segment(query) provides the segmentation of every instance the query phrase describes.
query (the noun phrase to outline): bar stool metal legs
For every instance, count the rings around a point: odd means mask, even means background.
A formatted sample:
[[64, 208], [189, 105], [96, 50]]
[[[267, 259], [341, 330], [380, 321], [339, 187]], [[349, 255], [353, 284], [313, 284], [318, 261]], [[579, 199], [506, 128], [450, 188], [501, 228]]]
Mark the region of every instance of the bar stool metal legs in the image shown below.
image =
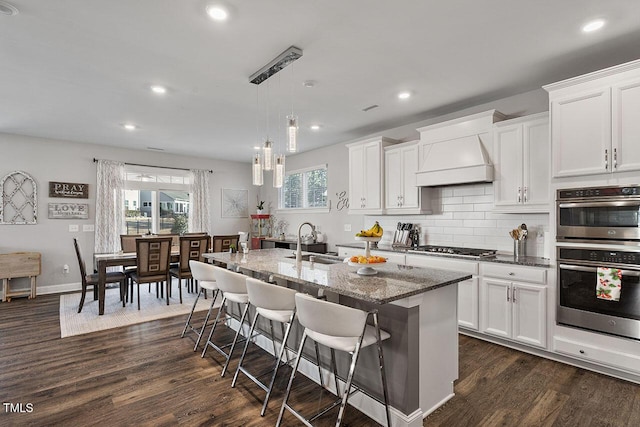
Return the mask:
[[[232, 342], [223, 346], [219, 346], [212, 341], [212, 338], [217, 325], [220, 321], [222, 310], [222, 308], [228, 300], [227, 296], [223, 292], [223, 297], [221, 305], [208, 337], [201, 355], [201, 357], [204, 357], [209, 346], [213, 348], [226, 358], [221, 374], [221, 376], [224, 376], [226, 372], [232, 355], [238, 340], [241, 331], [245, 321], [249, 306], [249, 304], [245, 302], [245, 306], [241, 316], [239, 327]], [[229, 353], [224, 352], [224, 348], [230, 347]]]
[[[285, 410], [289, 411], [299, 420], [307, 426], [311, 426], [313, 421], [339, 405], [336, 427], [342, 425], [348, 398], [359, 389], [352, 384], [358, 359], [362, 348], [375, 344], [378, 348], [378, 357], [383, 393], [386, 416], [387, 426], [391, 426], [391, 421], [386, 377], [384, 369], [384, 359], [382, 349], [382, 341], [390, 337], [388, 333], [380, 330], [378, 320], [377, 311], [367, 312], [316, 299], [308, 295], [298, 294], [295, 299], [300, 323], [305, 327], [299, 349], [298, 354], [302, 354], [307, 337], [330, 348], [346, 352], [352, 354], [349, 371], [341, 394], [340, 387], [336, 387], [338, 398], [315, 415], [307, 419], [290, 406], [288, 402], [294, 380], [300, 361], [300, 356], [296, 360], [289, 381], [277, 421], [275, 426], [280, 426]], [[366, 320], [370, 314], [373, 318], [373, 326], [367, 325]]]
[[[246, 286], [250, 304], [255, 307], [256, 311], [251, 324], [251, 328], [241, 356], [231, 386], [235, 387], [240, 371], [266, 392], [261, 411], [261, 416], [264, 416], [274, 386], [278, 371], [286, 353], [287, 363], [289, 362], [287, 342], [296, 313], [295, 296], [297, 292], [295, 290], [268, 283], [252, 278], [246, 278]], [[256, 329], [260, 317], [269, 320], [269, 330], [273, 347], [273, 353], [275, 360], [275, 364], [272, 369], [257, 375], [250, 373], [244, 365], [245, 358], [250, 341]], [[280, 323], [282, 332], [282, 339], [280, 350], [277, 349], [273, 325], [274, 321]], [[259, 378], [271, 372], [269, 384], [264, 384]], [[282, 329], [285, 323], [287, 328]]]

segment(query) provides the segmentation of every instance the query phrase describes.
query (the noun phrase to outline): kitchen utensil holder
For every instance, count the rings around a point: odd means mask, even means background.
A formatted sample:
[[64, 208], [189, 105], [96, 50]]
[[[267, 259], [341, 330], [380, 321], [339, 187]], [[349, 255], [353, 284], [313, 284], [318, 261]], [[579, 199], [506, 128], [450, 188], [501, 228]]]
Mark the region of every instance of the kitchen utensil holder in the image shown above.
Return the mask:
[[514, 240], [514, 257], [517, 258], [526, 256], [526, 241], [527, 240], [524, 239], [520, 240]]

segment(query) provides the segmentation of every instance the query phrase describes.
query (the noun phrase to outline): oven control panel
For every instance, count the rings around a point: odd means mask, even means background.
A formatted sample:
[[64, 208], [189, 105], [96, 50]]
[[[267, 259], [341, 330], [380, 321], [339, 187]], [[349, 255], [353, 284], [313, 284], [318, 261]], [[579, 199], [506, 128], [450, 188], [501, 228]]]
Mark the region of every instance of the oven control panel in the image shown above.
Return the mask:
[[558, 200], [562, 200], [592, 198], [626, 197], [640, 196], [640, 186], [627, 186], [623, 187], [602, 187], [582, 188], [558, 190]]
[[636, 265], [640, 264], [640, 252], [624, 251], [616, 251], [600, 250], [581, 248], [559, 248], [559, 258], [566, 261], [570, 260], [579, 261], [599, 262], [603, 263], [618, 264]]

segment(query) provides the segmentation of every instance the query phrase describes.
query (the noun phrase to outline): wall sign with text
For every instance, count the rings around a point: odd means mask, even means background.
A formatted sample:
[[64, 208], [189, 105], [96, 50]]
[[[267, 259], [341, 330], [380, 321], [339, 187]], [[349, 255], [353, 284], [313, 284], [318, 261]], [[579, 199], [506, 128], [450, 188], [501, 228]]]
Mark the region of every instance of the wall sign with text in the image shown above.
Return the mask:
[[49, 203], [48, 205], [49, 219], [89, 219], [89, 204], [79, 203]]
[[55, 182], [49, 181], [49, 197], [62, 198], [73, 198], [88, 199], [88, 184], [78, 183], [59, 182]]

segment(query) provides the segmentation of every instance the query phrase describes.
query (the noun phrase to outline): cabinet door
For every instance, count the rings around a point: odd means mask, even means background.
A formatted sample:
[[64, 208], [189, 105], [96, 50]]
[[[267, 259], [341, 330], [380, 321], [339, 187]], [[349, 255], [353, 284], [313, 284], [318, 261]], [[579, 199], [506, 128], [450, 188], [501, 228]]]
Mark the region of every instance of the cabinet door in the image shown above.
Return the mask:
[[[402, 174], [402, 192], [401, 207], [406, 208], [419, 208], [420, 206], [419, 190], [416, 186], [416, 173], [418, 170], [418, 146], [416, 145], [409, 147], [402, 147], [401, 152], [402, 160], [401, 165], [401, 169], [397, 170], [391, 170], [391, 174]], [[385, 165], [386, 170], [390, 169], [389, 165]]]
[[546, 348], [546, 287], [515, 282], [512, 288], [513, 316], [513, 339], [528, 344]]
[[614, 172], [619, 171], [631, 171], [640, 170], [640, 80], [637, 79], [612, 86], [612, 168]]
[[494, 192], [494, 197], [495, 205], [497, 209], [508, 207], [519, 206], [522, 202], [523, 193], [522, 170], [522, 142], [523, 138], [522, 135], [523, 127], [521, 123], [511, 126], [497, 128], [494, 135], [495, 139], [494, 148], [495, 169]]
[[458, 283], [458, 325], [465, 328], [476, 330], [478, 330], [478, 277], [473, 278]]
[[364, 181], [362, 185], [362, 191], [364, 199], [364, 208], [367, 210], [376, 209], [380, 210], [382, 207], [382, 179], [383, 175], [381, 146], [380, 142], [372, 142], [364, 145], [363, 161], [364, 177]]
[[549, 212], [550, 200], [550, 177], [549, 162], [550, 152], [548, 120], [544, 119], [523, 123], [523, 178], [522, 199], [524, 206], [527, 210], [532, 210], [536, 209], [545, 212]]
[[349, 210], [360, 210], [364, 208], [364, 178], [365, 174], [364, 167], [364, 147], [360, 145], [360, 146], [349, 147]]
[[553, 157], [552, 161], [554, 177], [563, 177], [606, 173], [610, 171], [611, 126], [610, 90], [609, 87], [551, 101], [551, 129]]
[[481, 331], [490, 334], [505, 338], [511, 338], [512, 315], [511, 302], [511, 283], [507, 281], [487, 278], [482, 278], [480, 290], [481, 290], [480, 303], [482, 316], [481, 319]]
[[402, 195], [403, 190], [402, 175], [402, 155], [401, 150], [397, 149], [385, 150], [385, 207], [388, 209], [400, 208], [400, 198]]

